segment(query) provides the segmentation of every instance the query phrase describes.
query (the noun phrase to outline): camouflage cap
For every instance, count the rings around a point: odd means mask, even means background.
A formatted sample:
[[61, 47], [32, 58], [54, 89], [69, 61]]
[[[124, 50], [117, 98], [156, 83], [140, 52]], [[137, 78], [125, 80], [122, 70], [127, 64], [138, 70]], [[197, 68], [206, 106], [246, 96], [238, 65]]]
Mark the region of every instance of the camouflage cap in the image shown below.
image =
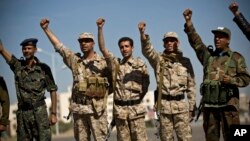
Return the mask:
[[20, 44], [21, 46], [25, 46], [30, 45], [36, 47], [36, 45], [38, 41], [38, 39], [34, 38], [30, 38], [23, 40]]
[[178, 37], [177, 33], [173, 32], [169, 32], [165, 33], [163, 37], [163, 41], [167, 38], [171, 38], [169, 37], [173, 38], [177, 38], [175, 39], [179, 40]]
[[230, 39], [231, 35], [231, 31], [226, 27], [217, 27], [217, 29], [210, 31], [213, 33], [215, 33], [213, 34], [220, 32], [218, 33], [222, 33], [226, 34]]
[[93, 34], [88, 32], [83, 32], [85, 33], [81, 33], [79, 36], [78, 40], [81, 39], [88, 38], [94, 40], [94, 35]]

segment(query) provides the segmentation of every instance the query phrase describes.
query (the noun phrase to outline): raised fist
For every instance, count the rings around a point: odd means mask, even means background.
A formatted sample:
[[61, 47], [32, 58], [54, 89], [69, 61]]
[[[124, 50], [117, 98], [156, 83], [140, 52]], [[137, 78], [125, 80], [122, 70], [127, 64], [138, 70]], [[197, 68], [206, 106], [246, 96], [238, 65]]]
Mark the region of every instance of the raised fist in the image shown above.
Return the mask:
[[96, 22], [97, 26], [99, 27], [103, 27], [104, 23], [105, 23], [105, 19], [103, 18], [98, 18]]
[[49, 20], [47, 19], [42, 19], [40, 22], [40, 26], [44, 29], [48, 28], [49, 22]]
[[234, 15], [238, 10], [239, 5], [235, 2], [234, 2], [230, 4], [229, 8], [232, 12]]
[[183, 13], [184, 19], [185, 17], [186, 22], [191, 20], [192, 14], [192, 10], [190, 9], [186, 9]]
[[145, 22], [141, 22], [138, 24], [138, 28], [140, 32], [140, 33], [144, 33], [146, 27], [146, 23]]

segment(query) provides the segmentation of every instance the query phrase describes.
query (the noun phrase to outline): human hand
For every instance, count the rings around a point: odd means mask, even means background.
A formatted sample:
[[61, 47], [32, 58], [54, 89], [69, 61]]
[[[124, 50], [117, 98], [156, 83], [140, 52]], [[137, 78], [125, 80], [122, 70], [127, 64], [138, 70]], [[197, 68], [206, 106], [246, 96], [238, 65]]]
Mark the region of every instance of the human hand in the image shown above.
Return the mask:
[[98, 18], [96, 22], [97, 26], [100, 28], [102, 28], [103, 27], [105, 23], [105, 19], [103, 18]]
[[55, 125], [56, 124], [58, 120], [56, 115], [52, 114], [51, 113], [50, 120], [50, 125]]
[[234, 2], [230, 4], [229, 8], [234, 15], [237, 13], [239, 5], [237, 4], [239, 3]]
[[146, 27], [146, 23], [145, 22], [141, 22], [138, 24], [138, 28], [141, 34], [144, 34]]
[[51, 22], [47, 19], [45, 18], [41, 20], [40, 23], [41, 28], [44, 29], [48, 28], [49, 22]]
[[192, 122], [194, 120], [195, 114], [195, 110], [193, 111], [189, 111], [189, 122]]
[[229, 84], [231, 81], [231, 77], [229, 76], [224, 74], [222, 77], [222, 83], [227, 84]]
[[191, 22], [192, 14], [192, 10], [190, 9], [186, 9], [183, 13], [183, 15], [186, 21], [186, 23]]
[[6, 126], [5, 125], [1, 125], [0, 123], [0, 132], [2, 132], [6, 130]]

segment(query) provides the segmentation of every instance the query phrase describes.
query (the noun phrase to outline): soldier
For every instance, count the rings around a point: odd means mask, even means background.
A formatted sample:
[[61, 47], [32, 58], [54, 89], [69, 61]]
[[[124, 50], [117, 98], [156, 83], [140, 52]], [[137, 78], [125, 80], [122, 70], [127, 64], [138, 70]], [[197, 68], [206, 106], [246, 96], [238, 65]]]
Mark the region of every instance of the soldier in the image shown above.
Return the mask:
[[0, 78], [0, 105], [1, 103], [0, 108], [0, 141], [1, 141], [1, 133], [6, 130], [7, 126], [9, 123], [9, 107], [10, 105], [9, 101], [9, 97], [8, 90], [4, 79], [1, 75]]
[[103, 28], [105, 21], [103, 18], [99, 18], [96, 23], [98, 27], [98, 41], [100, 50], [105, 58], [106, 58], [109, 70], [113, 72], [113, 76], [116, 83], [112, 83], [115, 85], [114, 94], [114, 111], [113, 115], [115, 120], [117, 131], [117, 141], [148, 141], [144, 119], [145, 115], [145, 108], [142, 102], [143, 98], [148, 91], [149, 81], [149, 77], [146, 64], [142, 60], [138, 58], [133, 57], [132, 53], [134, 49], [133, 44], [133, 40], [128, 37], [123, 37], [119, 39], [118, 44], [121, 53], [124, 59], [118, 59], [113, 56], [105, 47], [104, 39], [103, 34]]
[[65, 64], [71, 69], [73, 77], [73, 84], [71, 102], [69, 109], [73, 113], [74, 127], [74, 134], [75, 140], [80, 141], [89, 141], [91, 133], [92, 133], [95, 141], [104, 141], [107, 133], [108, 124], [107, 119], [106, 101], [107, 99], [108, 86], [109, 84], [106, 77], [108, 74], [107, 67], [105, 59], [97, 54], [94, 50], [94, 37], [92, 33], [83, 32], [79, 37], [78, 40], [83, 56], [80, 56], [71, 51], [71, 50], [62, 44], [59, 40], [52, 32], [49, 28], [49, 19], [42, 19], [40, 24], [45, 33], [53, 45], [55, 50], [61, 55]]
[[238, 26], [242, 31], [249, 41], [250, 41], [250, 25], [249, 23], [245, 18], [242, 13], [238, 10], [239, 6], [238, 3], [234, 2], [230, 4], [229, 8], [234, 15], [235, 17], [234, 16], [233, 20]]
[[[1, 42], [0, 45], [0, 52], [1, 54], [9, 65], [15, 76], [15, 80], [16, 92], [18, 103], [18, 109], [16, 113], [17, 125], [17, 141], [31, 140], [35, 139], [41, 141], [46, 141], [51, 140], [51, 132], [50, 125], [54, 125], [57, 121], [56, 111], [57, 99], [56, 90], [57, 92], [57, 87], [55, 83], [49, 66], [44, 63], [40, 62], [38, 58], [35, 55], [37, 49], [36, 45], [38, 40], [34, 38], [30, 38], [22, 41], [20, 45], [22, 46], [22, 51], [24, 58], [18, 59], [4, 48]], [[52, 107], [50, 119], [49, 119], [47, 111], [47, 107], [45, 101], [45, 92], [46, 88], [48, 92], [50, 92]]]
[[[157, 93], [155, 98], [157, 99], [157, 111], [158, 117], [160, 121], [160, 137], [162, 141], [168, 140], [172, 141], [174, 140], [173, 131], [175, 130], [177, 137], [179, 141], [184, 140], [192, 140], [191, 125], [190, 127], [189, 122], [193, 120], [194, 113], [196, 108], [196, 100], [195, 87], [194, 74], [191, 62], [188, 58], [184, 57], [179, 47], [180, 42], [178, 36], [175, 32], [168, 32], [164, 34], [163, 41], [163, 45], [165, 49], [163, 53], [157, 53], [150, 41], [149, 35], [145, 34], [146, 25], [145, 22], [141, 22], [137, 25], [140, 33], [142, 50], [143, 55], [146, 57], [153, 68], [156, 75], [157, 85]], [[185, 93], [187, 96], [188, 101], [185, 100]]]
[[195, 51], [197, 56], [199, 60], [203, 66], [203, 82], [201, 85], [201, 93], [203, 97], [203, 102], [204, 106], [203, 111], [203, 126], [206, 138], [206, 140], [219, 141], [220, 135], [220, 125], [222, 129], [224, 140], [229, 140], [230, 134], [230, 126], [233, 124], [240, 124], [239, 115], [239, 91], [238, 87], [244, 87], [248, 85], [250, 81], [250, 76], [247, 71], [247, 67], [243, 56], [236, 52], [231, 51], [229, 46], [231, 37], [231, 33], [229, 29], [225, 27], [219, 27], [211, 32], [214, 34], [214, 43], [216, 48], [214, 52], [209, 52], [206, 46], [202, 41], [200, 37], [197, 32], [196, 32], [191, 19], [192, 15], [192, 11], [190, 9], [186, 9], [183, 14], [186, 22], [185, 25], [185, 31], [188, 37], [190, 44]]

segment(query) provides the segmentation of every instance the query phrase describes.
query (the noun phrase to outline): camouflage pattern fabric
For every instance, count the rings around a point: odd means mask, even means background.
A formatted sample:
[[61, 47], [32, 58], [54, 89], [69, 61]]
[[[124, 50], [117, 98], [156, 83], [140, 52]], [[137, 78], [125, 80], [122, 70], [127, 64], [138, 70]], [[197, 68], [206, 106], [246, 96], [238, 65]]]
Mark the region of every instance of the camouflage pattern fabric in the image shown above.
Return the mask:
[[117, 140], [120, 141], [147, 141], [148, 139], [146, 131], [145, 123], [144, 118], [144, 116], [140, 117], [142, 118], [138, 118], [134, 120], [125, 120], [116, 118], [115, 123], [116, 121], [117, 135]]
[[9, 100], [9, 96], [7, 87], [3, 77], [1, 75], [0, 78], [0, 105], [1, 103], [0, 108], [0, 124], [3, 125], [8, 125], [9, 123], [9, 107], [10, 105]]
[[162, 114], [162, 116], [160, 122], [161, 128], [160, 137], [162, 141], [174, 141], [174, 137], [173, 133], [175, 129], [175, 131], [177, 136], [178, 141], [192, 141], [192, 135], [191, 126], [189, 126], [189, 112], [183, 112], [185, 113], [180, 113], [172, 115], [173, 114]]
[[243, 33], [247, 38], [250, 42], [250, 24], [249, 23], [245, 18], [241, 12], [240, 14], [235, 16], [233, 19], [234, 22], [236, 23]]
[[39, 141], [50, 141], [51, 139], [51, 131], [49, 123], [48, 112], [47, 114], [47, 109], [46, 105], [42, 106], [41, 106], [34, 110], [30, 110], [26, 111], [18, 110], [16, 114], [17, 116], [17, 141], [30, 141], [34, 139], [34, 138]]
[[[116, 82], [116, 88], [114, 91], [114, 101], [118, 100], [123, 101], [139, 100], [142, 101], [142, 99], [148, 90], [149, 83], [149, 76], [146, 64], [140, 59], [132, 57], [126, 62], [121, 61], [110, 54], [110, 58], [107, 58], [107, 63], [110, 71], [115, 72], [115, 60], [119, 65], [119, 71], [117, 75]], [[141, 141], [141, 140], [145, 141], [148, 139], [146, 133], [146, 129], [144, 121], [144, 116], [146, 111], [144, 105], [141, 103], [137, 104], [127, 105], [122, 106], [120, 105], [114, 104], [114, 111], [113, 116], [115, 117], [117, 132], [117, 139], [120, 141], [132, 140], [135, 141]]]
[[[91, 97], [84, 95], [82, 91], [79, 91], [81, 86], [79, 82], [84, 82], [85, 78], [93, 76], [103, 77], [107, 77], [109, 72], [107, 70], [107, 66], [106, 62], [104, 58], [95, 53], [94, 59], [90, 60], [84, 59], [80, 56], [78, 56], [73, 52], [62, 44], [57, 51], [63, 58], [64, 63], [71, 69], [73, 77], [73, 84], [71, 102], [69, 109], [74, 115], [74, 132], [76, 140], [85, 141], [89, 140], [91, 133], [94, 137], [94, 139], [100, 141], [104, 140], [105, 136], [107, 133], [108, 124], [107, 119], [106, 109], [106, 105], [105, 101], [103, 97]], [[102, 126], [101, 130], [99, 125], [103, 125]]]
[[74, 122], [74, 136], [76, 141], [90, 141], [90, 135], [93, 134], [94, 140], [97, 141], [105, 141], [105, 139], [107, 132], [107, 124], [108, 126], [107, 118], [107, 114], [106, 109], [100, 116], [95, 114], [73, 114]]
[[[217, 54], [213, 54], [215, 57], [211, 63], [208, 68], [209, 61], [209, 57], [210, 58], [212, 54], [207, 50], [206, 45], [202, 41], [200, 37], [196, 31], [193, 25], [189, 26], [185, 26], [185, 32], [187, 33], [190, 44], [195, 51], [197, 56], [203, 66], [204, 77], [203, 75], [204, 80], [212, 80], [219, 81], [222, 77], [221, 75], [226, 73], [222, 71], [228, 65], [228, 71], [227, 75], [231, 76], [231, 81], [227, 88], [233, 88], [234, 90], [230, 97], [227, 100], [226, 107], [215, 108], [210, 106], [209, 104], [206, 104], [203, 112], [204, 112], [203, 125], [207, 140], [211, 140], [218, 141], [220, 136], [220, 123], [222, 123], [222, 132], [226, 141], [229, 137], [229, 133], [228, 135], [230, 125], [235, 124], [240, 124], [238, 118], [239, 120], [239, 92], [238, 87], [244, 87], [248, 85], [250, 81], [250, 76], [247, 69], [244, 57], [240, 54], [236, 52], [232, 53], [232, 52], [229, 47], [228, 50], [221, 55]], [[225, 64], [230, 56], [232, 54], [231, 61], [229, 64]]]
[[[44, 101], [45, 97], [45, 90], [49, 91], [56, 91], [57, 87], [54, 81], [50, 68], [46, 64], [42, 63], [35, 57], [36, 63], [32, 68], [28, 68], [25, 64], [24, 60], [19, 60], [13, 55], [10, 62], [8, 62], [12, 71], [13, 71], [15, 76], [16, 92], [18, 101], [18, 105], [22, 105], [23, 103], [27, 103], [30, 105], [36, 104], [38, 102]], [[40, 106], [33, 109], [27, 110], [21, 109], [25, 106], [18, 107], [17, 116], [17, 141], [32, 140], [34, 138], [40, 141], [46, 140], [51, 140], [51, 133], [49, 124], [49, 120], [46, 106], [44, 103], [43, 106]]]
[[[156, 76], [157, 84], [159, 84], [160, 76], [160, 70], [162, 66], [164, 68], [163, 79], [161, 106], [160, 113], [164, 115], [169, 115], [164, 118], [171, 118], [171, 119], [167, 119], [173, 123], [168, 122], [160, 125], [160, 127], [162, 130], [168, 127], [179, 127], [174, 129], [176, 129], [177, 136], [188, 137], [191, 139], [192, 135], [189, 131], [190, 126], [188, 121], [186, 120], [173, 121], [172, 119], [177, 120], [179, 115], [187, 116], [181, 118], [185, 119], [189, 119], [189, 115], [185, 113], [190, 111], [194, 111], [196, 106], [196, 102], [195, 81], [192, 65], [189, 59], [183, 56], [182, 52], [179, 50], [175, 53], [168, 54], [164, 53], [157, 53], [150, 41], [149, 35], [146, 35], [147, 39], [141, 41], [142, 47], [142, 51], [143, 55], [147, 58], [150, 64], [153, 68]], [[187, 99], [173, 100], [168, 100], [163, 98], [164, 95], [173, 97], [182, 95], [186, 93]], [[160, 134], [162, 139], [168, 137], [166, 136], [172, 137], [173, 132], [164, 132], [164, 134]], [[185, 127], [176, 125], [177, 123], [180, 124], [185, 125]], [[161, 117], [160, 122], [164, 122], [162, 116]], [[185, 130], [185, 132], [177, 132], [178, 131], [182, 131]], [[184, 128], [182, 129], [179, 128]]]
[[45, 90], [49, 91], [48, 92], [57, 90], [57, 86], [55, 84], [50, 68], [46, 64], [42, 63], [35, 57], [36, 62], [37, 62], [35, 66], [32, 68], [28, 68], [25, 64], [24, 60], [19, 60], [14, 56], [12, 56], [12, 58], [10, 62], [8, 62], [12, 71], [14, 72], [15, 78], [16, 89], [18, 102], [26, 102], [30, 103], [44, 100], [45, 96]]
[[231, 140], [230, 139], [230, 126], [233, 125], [239, 125], [240, 123], [239, 115], [239, 111], [235, 110], [235, 108], [233, 107], [224, 107], [219, 109], [217, 108], [205, 108], [203, 113], [203, 117], [204, 123], [203, 121], [203, 126], [205, 133], [206, 140], [213, 141], [219, 141], [220, 139], [220, 126], [222, 129], [223, 137], [225, 141]]

